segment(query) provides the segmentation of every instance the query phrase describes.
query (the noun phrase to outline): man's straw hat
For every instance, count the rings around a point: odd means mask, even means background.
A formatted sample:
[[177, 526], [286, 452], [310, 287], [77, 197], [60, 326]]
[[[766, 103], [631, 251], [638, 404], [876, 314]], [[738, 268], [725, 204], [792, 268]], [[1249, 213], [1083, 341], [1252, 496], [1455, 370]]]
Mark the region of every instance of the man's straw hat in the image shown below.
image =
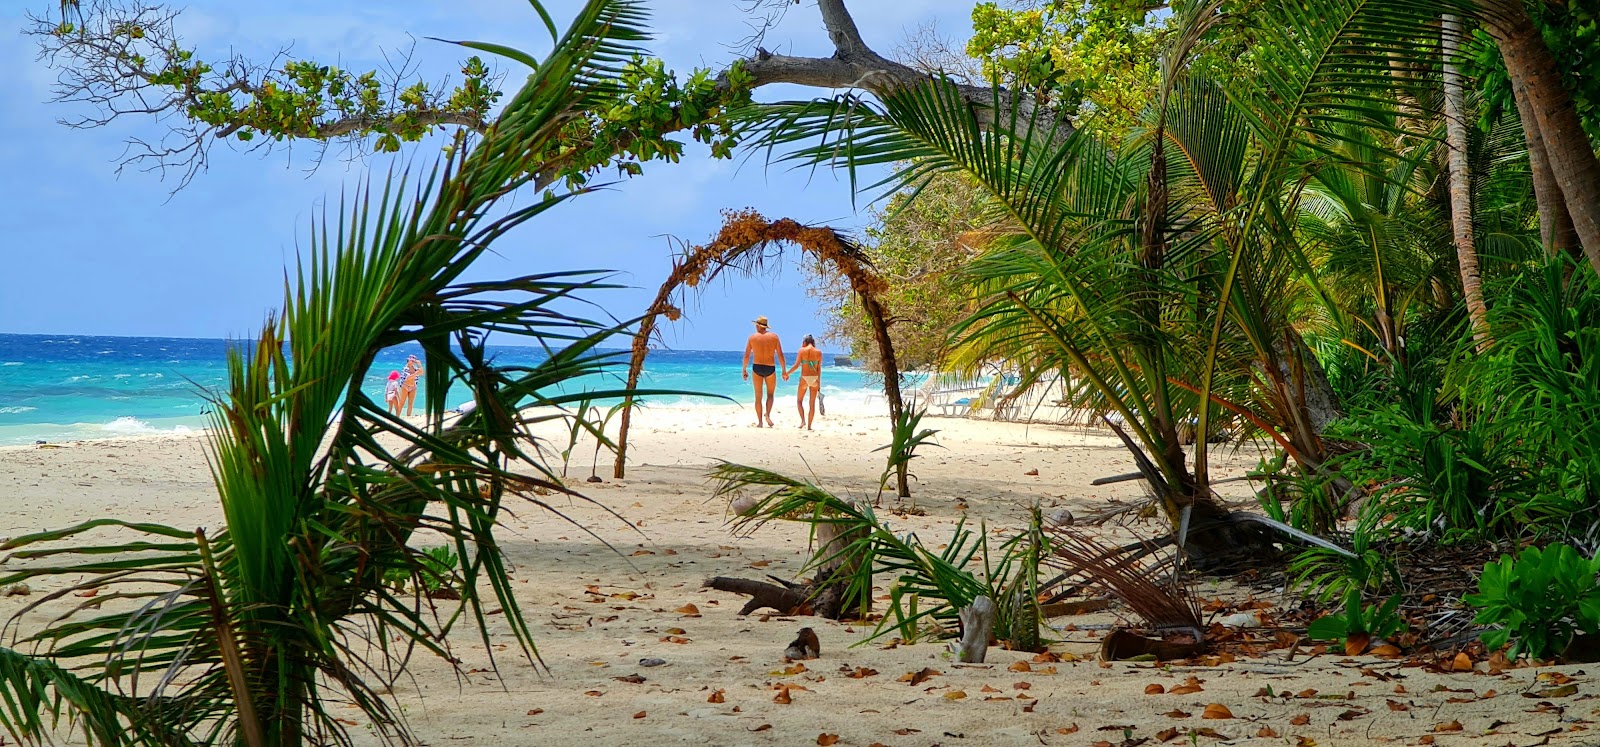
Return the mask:
[[768, 317], [764, 316], [758, 316], [754, 321], [755, 324], [759, 326], [766, 327], [770, 326], [768, 322]]

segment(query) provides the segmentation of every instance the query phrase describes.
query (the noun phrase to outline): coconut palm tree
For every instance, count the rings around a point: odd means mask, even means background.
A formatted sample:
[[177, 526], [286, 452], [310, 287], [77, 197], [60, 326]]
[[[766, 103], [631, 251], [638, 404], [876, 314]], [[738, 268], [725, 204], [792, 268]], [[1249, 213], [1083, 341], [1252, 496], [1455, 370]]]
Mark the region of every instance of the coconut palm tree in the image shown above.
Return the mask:
[[[1435, 5], [1312, 0], [1264, 8], [1234, 22], [1220, 17], [1216, 4], [1190, 9], [1163, 64], [1163, 84], [1146, 117], [1146, 130], [1115, 153], [1041, 109], [1007, 105], [1011, 96], [997, 88], [990, 112], [975, 111], [944, 82], [905, 86], [874, 101], [850, 95], [768, 109], [761, 136], [770, 147], [796, 147], [788, 157], [808, 162], [835, 162], [853, 170], [866, 165], [908, 164], [885, 183], [914, 190], [935, 172], [960, 171], [975, 179], [1000, 206], [997, 221], [1009, 234], [971, 268], [986, 303], [959, 331], [962, 344], [981, 346], [1034, 372], [1071, 369], [1117, 419], [1175, 529], [1189, 522], [1192, 538], [1214, 549], [1240, 544], [1229, 517], [1210, 497], [1207, 440], [1219, 418], [1247, 424], [1272, 438], [1306, 470], [1322, 469], [1321, 429], [1338, 411], [1319, 365], [1300, 335], [1292, 312], [1307, 303], [1304, 277], [1315, 272], [1296, 237], [1296, 214], [1311, 174], [1333, 162], [1373, 172], [1382, 163], [1349, 163], [1337, 148], [1349, 126], [1399, 134], [1416, 119], [1415, 103], [1395, 96], [1387, 64], [1370, 64], [1371, 57], [1424, 69], [1438, 64]], [[1253, 74], [1223, 84], [1191, 72], [1190, 57], [1219, 22], [1247, 23]], [[1196, 435], [1192, 458], [1182, 451], [1179, 431], [1191, 421]]]
[[[419, 177], [395, 175], [361, 190], [312, 228], [306, 257], [286, 281], [284, 307], [262, 327], [256, 340], [234, 347], [206, 446], [226, 525], [209, 531], [107, 518], [10, 540], [0, 584], [28, 581], [51, 590], [22, 615], [57, 599], [80, 602], [41, 626], [12, 621], [12, 648], [0, 648], [0, 726], [18, 741], [45, 740], [60, 717], [69, 718], [89, 741], [105, 745], [204, 744], [284, 745], [352, 743], [334, 703], [356, 705], [385, 742], [414, 742], [385, 690], [416, 650], [451, 658], [446, 635], [460, 619], [475, 618], [492, 660], [484, 609], [492, 600], [530, 664], [538, 657], [497, 544], [496, 524], [509, 501], [569, 490], [544, 465], [528, 431], [554, 406], [595, 393], [563, 395], [560, 384], [606, 365], [594, 347], [619, 325], [573, 316], [571, 299], [606, 285], [592, 274], [545, 274], [488, 282], [464, 282], [461, 275], [496, 239], [561, 202], [561, 195], [503, 203], [533, 179], [565, 124], [588, 108], [609, 106], [619, 71], [645, 37], [643, 8], [630, 0], [588, 0], [564, 34], [535, 1], [555, 45], [542, 62], [506, 46], [466, 43], [526, 61], [534, 70], [481, 139], [457, 138], [448, 154]], [[420, 343], [428, 358], [427, 426], [392, 416], [361, 387], [379, 351], [400, 343]], [[409, 592], [384, 583], [397, 573], [421, 579], [439, 572], [412, 545], [427, 535], [454, 548], [461, 560], [459, 607], [440, 609], [413, 584]], [[490, 332], [527, 337], [546, 347], [545, 360], [528, 367], [495, 367], [484, 352]], [[477, 409], [444, 427], [445, 392], [453, 382], [471, 390]]]

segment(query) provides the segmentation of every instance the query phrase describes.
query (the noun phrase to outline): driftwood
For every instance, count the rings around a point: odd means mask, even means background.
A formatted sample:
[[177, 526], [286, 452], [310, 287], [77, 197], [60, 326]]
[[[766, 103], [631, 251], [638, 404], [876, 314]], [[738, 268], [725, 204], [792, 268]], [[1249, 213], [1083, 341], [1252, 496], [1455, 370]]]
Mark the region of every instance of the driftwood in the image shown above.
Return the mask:
[[802, 585], [783, 585], [755, 580], [719, 576], [709, 578], [704, 582], [703, 587], [738, 594], [747, 595], [752, 597], [737, 614], [747, 615], [763, 608], [770, 608], [781, 614], [800, 614], [810, 600], [809, 587]]
[[[851, 593], [851, 581], [858, 573], [858, 558], [845, 551], [864, 534], [864, 527], [852, 532], [842, 532], [838, 523], [823, 521], [814, 525], [818, 549], [815, 557], [819, 563], [813, 583], [794, 583], [772, 576], [768, 577], [775, 583], [730, 577], [713, 577], [706, 580], [704, 587], [751, 596], [739, 614], [747, 615], [763, 608], [770, 608], [782, 614], [813, 614], [835, 620], [854, 614], [864, 614], [870, 611], [871, 580]], [[743, 515], [735, 501], [735, 510]]]
[[998, 609], [994, 603], [988, 596], [979, 596], [968, 606], [960, 610], [958, 615], [962, 625], [963, 633], [958, 650], [960, 663], [983, 663], [992, 634]]

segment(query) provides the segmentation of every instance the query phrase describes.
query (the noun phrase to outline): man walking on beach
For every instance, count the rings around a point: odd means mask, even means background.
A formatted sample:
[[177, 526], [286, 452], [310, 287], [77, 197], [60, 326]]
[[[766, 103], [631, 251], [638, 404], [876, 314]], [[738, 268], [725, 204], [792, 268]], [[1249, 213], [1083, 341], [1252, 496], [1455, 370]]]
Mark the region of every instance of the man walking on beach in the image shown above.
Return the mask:
[[[754, 322], [757, 331], [748, 338], [743, 363], [743, 378], [750, 381], [752, 370], [755, 375], [754, 386], [757, 427], [775, 427], [771, 414], [775, 393], [775, 373], [786, 365], [779, 337], [768, 329], [768, 318], [760, 315]], [[789, 377], [789, 371], [784, 371], [783, 376], [786, 381]], [[765, 397], [763, 405], [763, 389], [765, 385]]]

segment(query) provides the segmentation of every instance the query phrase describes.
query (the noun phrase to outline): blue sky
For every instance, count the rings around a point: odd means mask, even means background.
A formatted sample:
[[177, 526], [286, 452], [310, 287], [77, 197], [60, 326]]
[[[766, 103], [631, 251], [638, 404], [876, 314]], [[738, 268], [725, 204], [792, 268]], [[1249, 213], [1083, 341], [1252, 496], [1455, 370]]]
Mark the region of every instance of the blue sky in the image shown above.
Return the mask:
[[[209, 170], [169, 200], [172, 183], [138, 172], [113, 173], [127, 138], [161, 133], [155, 121], [125, 120], [94, 130], [72, 130], [55, 123], [74, 107], [47, 103], [55, 74], [35, 60], [33, 41], [20, 36], [25, 12], [55, 8], [57, 0], [23, 0], [0, 13], [0, 91], [0, 167], [7, 197], [0, 215], [0, 250], [7, 260], [0, 276], [0, 332], [209, 337], [246, 337], [280, 301], [284, 269], [303, 242], [308, 222], [370, 172], [434, 158], [438, 143], [411, 144], [400, 156], [343, 160], [335, 150], [313, 174], [309, 146], [264, 156], [215, 146]], [[475, 277], [510, 276], [560, 269], [612, 269], [633, 289], [609, 292], [597, 299], [618, 318], [641, 314], [668, 271], [675, 238], [697, 243], [713, 234], [724, 208], [754, 207], [767, 215], [854, 229], [866, 223], [866, 203], [853, 206], [846, 182], [830, 173], [766, 169], [760, 160], [715, 161], [693, 146], [682, 164], [647, 164], [647, 173], [607, 192], [580, 196], [506, 237], [473, 269]], [[415, 44], [424, 79], [435, 80], [457, 68], [464, 51], [422, 36], [492, 41], [535, 50], [547, 37], [524, 0], [277, 0], [271, 3], [190, 0], [178, 21], [179, 33], [206, 58], [222, 58], [231, 49], [260, 58], [291, 42], [295, 55], [360, 70], [378, 65], [382, 52]], [[778, 277], [714, 284], [665, 335], [669, 346], [688, 349], [741, 349], [753, 316], [766, 313], [779, 333], [793, 338], [822, 329], [814, 304], [800, 288], [801, 272], [792, 263]], [[738, 55], [732, 46], [749, 34], [748, 0], [659, 0], [652, 4], [658, 37], [650, 48], [681, 74], [698, 65], [720, 68]], [[972, 0], [856, 0], [851, 7], [869, 44], [887, 54], [920, 24], [936, 21], [943, 36], [966, 39]], [[792, 8], [764, 45], [789, 54], [831, 54], [815, 8], [808, 2]], [[757, 92], [763, 100], [809, 97], [818, 91], [771, 86]], [[546, 0], [557, 20], [570, 15], [576, 0]], [[512, 88], [524, 72], [497, 59]]]

